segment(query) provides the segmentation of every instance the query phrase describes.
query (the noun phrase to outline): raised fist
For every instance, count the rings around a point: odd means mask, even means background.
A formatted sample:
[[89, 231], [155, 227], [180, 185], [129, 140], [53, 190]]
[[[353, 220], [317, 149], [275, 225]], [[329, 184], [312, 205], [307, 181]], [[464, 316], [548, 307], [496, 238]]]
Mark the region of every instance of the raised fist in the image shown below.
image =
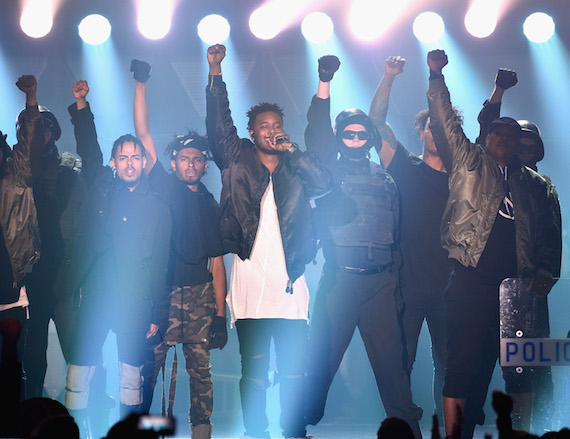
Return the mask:
[[326, 55], [318, 59], [318, 67], [319, 79], [323, 82], [329, 82], [333, 79], [334, 74], [339, 68], [341, 63], [338, 57], [334, 55]]
[[147, 62], [135, 59], [134, 58], [131, 62], [130, 70], [133, 74], [133, 78], [138, 82], [144, 83], [148, 81], [151, 71], [151, 66]]
[[405, 59], [400, 56], [391, 56], [387, 58], [385, 65], [385, 74], [388, 75], [394, 76], [403, 72], [403, 70], [405, 63]]
[[495, 78], [495, 84], [499, 87], [506, 90], [516, 85], [518, 81], [517, 74], [514, 70], [499, 68]]
[[37, 91], [37, 82], [35, 76], [31, 75], [24, 75], [19, 77], [18, 81], [16, 82], [16, 86], [22, 91], [27, 94], [33, 92]]
[[215, 64], [219, 65], [225, 57], [226, 53], [226, 47], [221, 44], [217, 44], [210, 46], [207, 50], [207, 59], [210, 64]]
[[441, 75], [442, 68], [448, 63], [448, 58], [445, 51], [438, 49], [428, 52], [427, 58], [427, 62], [430, 69], [431, 70]]
[[75, 99], [84, 99], [87, 95], [89, 92], [89, 87], [87, 81], [83, 80], [79, 80], [73, 84], [72, 90], [73, 96], [74, 94]]

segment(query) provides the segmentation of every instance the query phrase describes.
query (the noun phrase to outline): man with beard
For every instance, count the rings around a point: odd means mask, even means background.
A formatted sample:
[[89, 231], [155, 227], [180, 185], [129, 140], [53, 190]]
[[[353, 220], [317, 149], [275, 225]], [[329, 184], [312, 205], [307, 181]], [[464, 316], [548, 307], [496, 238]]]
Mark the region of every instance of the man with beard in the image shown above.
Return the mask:
[[134, 59], [131, 68], [135, 80], [134, 123], [137, 137], [144, 143], [147, 159], [147, 168], [151, 187], [169, 207], [173, 220], [173, 229], [167, 277], [167, 287], [170, 293], [162, 306], [160, 329], [156, 336], [149, 339], [151, 347], [144, 369], [144, 395], [143, 412], [149, 412], [158, 374], [165, 362], [168, 351], [172, 346], [181, 343], [189, 378], [191, 407], [189, 413], [193, 439], [210, 439], [212, 431], [210, 420], [213, 408], [213, 386], [210, 369], [210, 350], [224, 347], [227, 342], [226, 317], [226, 278], [219, 222], [219, 207], [214, 198], [201, 181], [208, 167], [207, 155], [208, 149], [207, 139], [192, 131], [176, 137], [167, 147], [173, 174], [168, 174], [157, 158], [155, 143], [151, 134], [146, 97], [146, 83], [150, 75], [150, 64]]
[[235, 253], [233, 262], [228, 300], [232, 322], [236, 324], [242, 362], [240, 389], [246, 438], [269, 438], [268, 420], [265, 412], [271, 338], [274, 340], [280, 387], [281, 425], [284, 438], [305, 438], [306, 434], [303, 416], [305, 351], [307, 339], [309, 294], [303, 274], [306, 264], [314, 258], [316, 249], [309, 199], [323, 195], [330, 190], [331, 176], [311, 154], [301, 152], [289, 139], [284, 130], [282, 109], [276, 104], [261, 103], [250, 109], [248, 129], [251, 140], [239, 137], [231, 117], [226, 86], [221, 77], [221, 63], [225, 56], [225, 46], [215, 45], [208, 48], [209, 76], [206, 90], [207, 104], [207, 131], [211, 151], [222, 174], [221, 225], [224, 250]]
[[141, 408], [143, 394], [141, 369], [144, 363], [146, 340], [157, 333], [159, 321], [159, 306], [163, 299], [171, 229], [171, 221], [167, 206], [150, 190], [148, 180], [144, 173], [146, 162], [145, 150], [140, 140], [131, 135], [123, 135], [113, 143], [111, 167], [103, 165], [103, 158], [97, 139], [93, 115], [86, 100], [89, 89], [87, 81], [77, 81], [72, 89], [77, 102], [69, 108], [74, 126], [78, 153], [83, 161], [83, 171], [88, 187], [88, 192], [82, 208], [78, 233], [61, 277], [66, 293], [74, 296], [78, 307], [74, 333], [75, 337], [66, 382], [66, 406], [82, 428], [86, 416], [90, 382], [96, 365], [100, 362], [102, 346], [110, 329], [116, 334], [119, 360], [121, 416]]
[[399, 211], [398, 190], [393, 180], [382, 167], [369, 160], [369, 149], [380, 146], [382, 140], [371, 119], [361, 110], [354, 108], [344, 110], [336, 117], [333, 131], [330, 118], [330, 82], [341, 64], [336, 56], [325, 56], [319, 59], [319, 86], [308, 112], [308, 124], [305, 135], [308, 151], [318, 156], [331, 171], [335, 183], [330, 194], [317, 200], [317, 219], [325, 263], [317, 294], [311, 326], [307, 380], [308, 385], [306, 419], [307, 424], [316, 425], [323, 416], [328, 391], [356, 328], [360, 331], [387, 416], [403, 419], [410, 425], [416, 437], [422, 437], [418, 422], [422, 415], [422, 410], [413, 404], [409, 377], [403, 367], [404, 350], [396, 296], [397, 282], [397, 258]]

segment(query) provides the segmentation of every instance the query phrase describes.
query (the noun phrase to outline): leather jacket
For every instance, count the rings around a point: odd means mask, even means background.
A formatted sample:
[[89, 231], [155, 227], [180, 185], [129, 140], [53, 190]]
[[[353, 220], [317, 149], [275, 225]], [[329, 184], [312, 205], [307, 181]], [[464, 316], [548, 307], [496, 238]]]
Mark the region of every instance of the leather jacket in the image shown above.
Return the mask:
[[[41, 154], [44, 144], [43, 123], [37, 106], [29, 106], [23, 113], [23, 123], [21, 127], [19, 142], [13, 149], [13, 158], [9, 158], [4, 155], [2, 166], [0, 182], [0, 225], [4, 240], [10, 259], [14, 284], [18, 286], [33, 263], [40, 257], [40, 243], [36, 208], [34, 202], [32, 187], [39, 174], [41, 167]], [[1, 298], [0, 303], [10, 303], [16, 301], [18, 296], [10, 298]]]
[[519, 277], [530, 277], [539, 268], [544, 268], [555, 276], [560, 266], [561, 250], [561, 223], [550, 202], [552, 188], [541, 176], [529, 168], [523, 166], [517, 158], [508, 167], [508, 184], [494, 159], [489, 156], [484, 146], [471, 143], [464, 133], [458, 120], [454, 117], [449, 92], [442, 77], [429, 80], [428, 98], [430, 117], [430, 127], [440, 156], [450, 175], [450, 194], [442, 221], [442, 245], [449, 251], [449, 256], [467, 267], [476, 267], [485, 247], [500, 205], [507, 191], [511, 192], [515, 213], [517, 268]]
[[290, 280], [293, 282], [303, 274], [306, 264], [313, 260], [316, 253], [316, 239], [312, 218], [310, 200], [325, 194], [332, 188], [332, 178], [330, 174], [315, 157], [298, 149], [292, 153], [285, 152], [281, 157], [280, 163], [272, 174], [260, 161], [256, 154], [255, 145], [248, 139], [239, 137], [231, 116], [226, 86], [220, 76], [210, 76], [210, 82], [206, 89], [207, 105], [207, 116], [206, 121], [209, 143], [215, 162], [221, 171], [223, 187], [220, 200], [221, 216], [221, 229], [224, 251], [235, 253], [243, 260], [249, 259], [259, 225], [261, 200], [269, 183], [271, 177], [273, 181], [276, 205], [287, 270]]

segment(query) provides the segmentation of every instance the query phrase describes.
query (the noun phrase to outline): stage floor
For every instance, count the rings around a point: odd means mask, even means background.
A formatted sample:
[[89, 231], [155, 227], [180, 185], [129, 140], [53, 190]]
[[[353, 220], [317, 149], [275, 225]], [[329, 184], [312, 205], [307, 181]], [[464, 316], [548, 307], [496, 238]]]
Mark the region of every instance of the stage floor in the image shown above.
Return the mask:
[[[339, 424], [326, 424], [308, 428], [308, 434], [314, 437], [314, 439], [376, 439], [376, 434], [378, 426], [370, 424], [341, 425]], [[497, 428], [493, 425], [488, 425], [477, 428], [475, 432], [474, 439], [484, 439], [486, 433], [494, 438], [498, 437]], [[213, 439], [237, 439], [238, 436], [218, 435], [214, 426]], [[431, 439], [431, 429], [427, 427], [422, 427], [422, 434], [424, 439]], [[190, 439], [189, 436], [174, 436], [178, 439]], [[277, 439], [281, 436], [276, 431], [272, 437]]]

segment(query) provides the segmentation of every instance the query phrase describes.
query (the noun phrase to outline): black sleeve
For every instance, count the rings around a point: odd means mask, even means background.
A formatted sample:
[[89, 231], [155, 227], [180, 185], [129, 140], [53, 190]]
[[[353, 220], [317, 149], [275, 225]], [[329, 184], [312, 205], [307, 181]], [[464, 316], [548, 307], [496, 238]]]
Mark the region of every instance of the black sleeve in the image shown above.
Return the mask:
[[74, 126], [74, 130], [76, 142], [77, 152], [82, 160], [82, 172], [89, 186], [92, 183], [100, 170], [103, 166], [103, 156], [98, 142], [96, 130], [94, 122], [94, 117], [90, 109], [89, 102], [85, 108], [78, 110], [76, 103], [67, 108], [71, 116], [71, 121]]
[[170, 190], [170, 176], [158, 159], [155, 164], [149, 173], [148, 176], [150, 186], [153, 192], [157, 192], [162, 200], [166, 200], [169, 194]]
[[308, 152], [319, 158], [324, 165], [331, 168], [337, 157], [336, 139], [331, 126], [330, 111], [330, 99], [323, 99], [313, 96], [307, 115], [308, 124], [305, 131], [305, 141]]
[[220, 75], [209, 75], [209, 83], [206, 89], [206, 99], [207, 109], [206, 124], [209, 146], [217, 166], [222, 170], [235, 160], [239, 153], [241, 140], [238, 135], [232, 119], [231, 114], [226, 86]]
[[324, 166], [318, 158], [307, 152], [302, 152], [298, 149], [291, 154], [290, 158], [292, 169], [303, 181], [305, 193], [309, 199], [318, 198], [328, 193], [332, 188], [333, 182], [332, 177], [328, 168]]
[[480, 112], [477, 119], [480, 126], [480, 131], [478, 136], [476, 140], [476, 144], [484, 145], [487, 134], [492, 121], [500, 117], [500, 112], [501, 104], [492, 104], [487, 100], [483, 103], [483, 107]]

